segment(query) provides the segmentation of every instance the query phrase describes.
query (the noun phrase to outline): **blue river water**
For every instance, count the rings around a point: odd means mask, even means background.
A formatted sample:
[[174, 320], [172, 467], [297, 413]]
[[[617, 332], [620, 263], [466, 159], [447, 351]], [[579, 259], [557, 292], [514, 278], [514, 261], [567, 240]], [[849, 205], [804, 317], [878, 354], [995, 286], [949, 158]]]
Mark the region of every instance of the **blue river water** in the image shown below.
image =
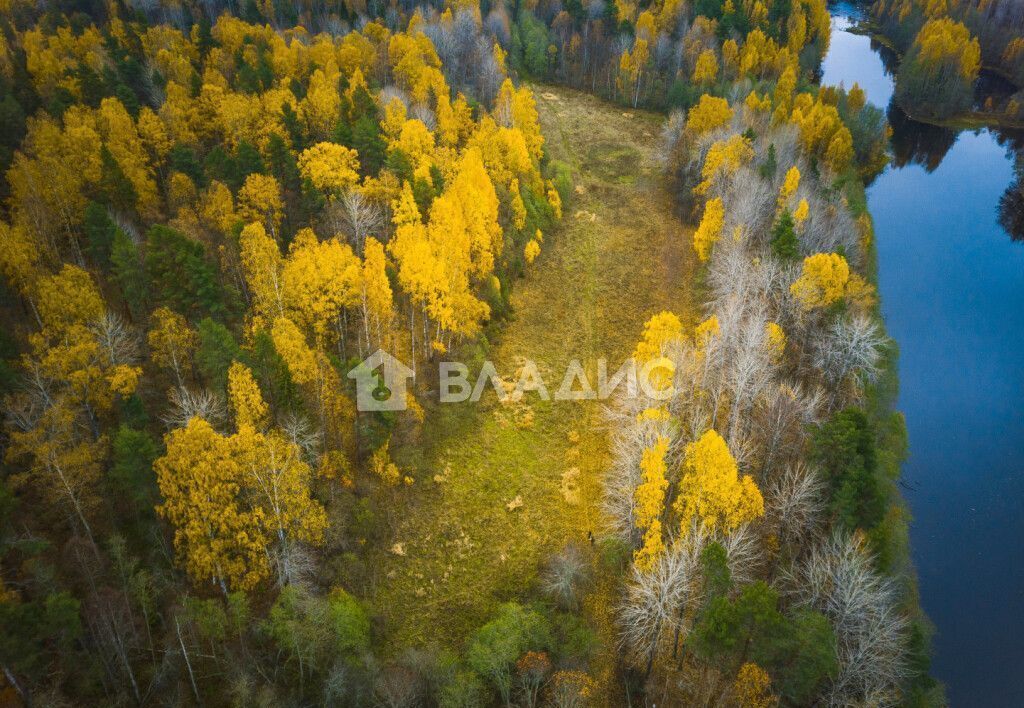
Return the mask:
[[1024, 706], [1024, 353], [1024, 243], [1013, 241], [997, 222], [998, 200], [1013, 178], [1013, 152], [1010, 138], [989, 130], [957, 132], [914, 124], [891, 104], [893, 57], [867, 37], [848, 31], [858, 15], [851, 5], [835, 4], [831, 47], [823, 66], [823, 84], [864, 87], [869, 101], [889, 112], [894, 162], [868, 188], [868, 202], [876, 226], [880, 293], [887, 330], [900, 346], [898, 407], [906, 416], [911, 451], [904, 467], [905, 496], [913, 514], [911, 530], [912, 555], [918, 572], [922, 605], [935, 626], [933, 673], [945, 683], [951, 706]]

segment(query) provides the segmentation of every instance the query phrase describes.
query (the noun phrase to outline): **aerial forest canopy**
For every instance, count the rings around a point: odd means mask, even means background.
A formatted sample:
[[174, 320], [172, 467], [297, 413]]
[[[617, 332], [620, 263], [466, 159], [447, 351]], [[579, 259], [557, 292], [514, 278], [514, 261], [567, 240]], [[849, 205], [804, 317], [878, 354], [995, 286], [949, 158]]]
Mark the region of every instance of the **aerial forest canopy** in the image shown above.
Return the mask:
[[[764, 0], [369, 3], [120, 0], [55, 3], [0, 1], [0, 392], [0, 702], [28, 705], [612, 706], [647, 701], [670, 705], [935, 705], [942, 691], [928, 676], [928, 626], [917, 607], [897, 478], [904, 430], [891, 406], [893, 345], [884, 334], [871, 281], [874, 251], [861, 185], [885, 167], [886, 120], [858, 88], [818, 87], [813, 80], [830, 38], [824, 0]], [[438, 402], [437, 362], [451, 358], [479, 366], [506, 329], [539, 313], [512, 305], [515, 291], [537, 274], [568, 221], [595, 217], [573, 207], [587, 161], [553, 159], [539, 104], [547, 89], [528, 82], [560, 84], [619, 103], [615, 110], [670, 109], [657, 151], [679, 222], [672, 246], [693, 268], [693, 311], [648, 312], [635, 326], [635, 362], [661, 362], [657, 396], [608, 401], [600, 444], [582, 449], [606, 464], [593, 526], [574, 537], [531, 539], [546, 554], [526, 576], [484, 595], [384, 608], [374, 598], [395, 578], [373, 564], [408, 553], [393, 529], [450, 478], [430, 435], [453, 418]], [[352, 371], [377, 349], [392, 353], [417, 373], [400, 411], [358, 411]], [[958, 29], [934, 24], [915, 51], [927, 85], [978, 71]], [[429, 611], [457, 615], [476, 601], [472, 630], [405, 641], [392, 617]], [[422, 540], [473, 548], [465, 533]], [[627, 282], [614, 295], [624, 301], [646, 282]]]

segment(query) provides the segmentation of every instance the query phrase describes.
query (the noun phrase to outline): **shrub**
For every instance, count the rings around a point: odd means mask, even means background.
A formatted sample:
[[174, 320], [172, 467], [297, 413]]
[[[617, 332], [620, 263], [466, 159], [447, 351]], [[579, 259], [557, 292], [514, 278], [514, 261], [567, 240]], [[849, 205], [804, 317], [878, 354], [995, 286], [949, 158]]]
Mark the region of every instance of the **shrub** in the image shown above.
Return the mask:
[[551, 633], [546, 618], [537, 610], [511, 602], [500, 606], [494, 618], [474, 633], [467, 654], [468, 663], [478, 674], [490, 680], [499, 691], [505, 704], [509, 703], [512, 687], [513, 670], [516, 660], [528, 650], [545, 650], [551, 645]]

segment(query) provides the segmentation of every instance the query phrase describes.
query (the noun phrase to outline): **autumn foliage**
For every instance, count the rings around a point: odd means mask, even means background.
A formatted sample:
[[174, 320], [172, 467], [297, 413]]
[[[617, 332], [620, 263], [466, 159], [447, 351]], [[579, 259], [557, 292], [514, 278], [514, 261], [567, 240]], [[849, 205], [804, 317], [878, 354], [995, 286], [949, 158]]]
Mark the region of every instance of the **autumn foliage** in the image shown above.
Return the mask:
[[[0, 696], [29, 705], [597, 705], [606, 700], [687, 705], [857, 705], [902, 697], [909, 630], [903, 602], [874, 561], [898, 542], [886, 456], [875, 453], [875, 428], [858, 406], [881, 370], [886, 340], [875, 318], [863, 244], [839, 191], [879, 155], [863, 92], [816, 90], [811, 82], [830, 37], [823, 0], [481, 4], [472, 0], [429, 4], [224, 2], [39, 3], [11, 0], [0, 8], [0, 201], [0, 455]], [[584, 173], [590, 161], [558, 162], [562, 136], [545, 135], [530, 78], [573, 85], [628, 105], [627, 121], [643, 106], [672, 108], [663, 158], [683, 216], [672, 245], [699, 298], [659, 306], [636, 333], [632, 361], [651, 375], [636, 397], [588, 409], [610, 417], [584, 442], [574, 429], [566, 446], [546, 426], [574, 417], [556, 406], [481, 405], [476, 413], [438, 409], [437, 362], [486, 360], [513, 319], [544, 323], [549, 303], [509, 295], [581, 262], [558, 222], [581, 215], [569, 198], [605, 199]], [[449, 435], [508, 464], [518, 485], [568, 506], [564, 538], [531, 539], [539, 512], [524, 490], [466, 522], [451, 511], [468, 489], [498, 493], [493, 465], [467, 470]], [[928, 83], [977, 72], [976, 43], [955, 23], [936, 17], [921, 30], [915, 56]], [[358, 385], [384, 397], [393, 383], [357, 364], [381, 349], [412, 370], [403, 411], [357, 410]], [[449, 613], [426, 637], [409, 635], [402, 618]], [[625, 305], [608, 322], [633, 322], [628, 290], [652, 285], [619, 280]], [[405, 516], [416, 508], [437, 526], [413, 538]], [[478, 540], [482, 527], [512, 530], [497, 548]], [[563, 495], [551, 494], [548, 453], [557, 455]], [[637, 227], [631, 235], [640, 254], [650, 235]]]

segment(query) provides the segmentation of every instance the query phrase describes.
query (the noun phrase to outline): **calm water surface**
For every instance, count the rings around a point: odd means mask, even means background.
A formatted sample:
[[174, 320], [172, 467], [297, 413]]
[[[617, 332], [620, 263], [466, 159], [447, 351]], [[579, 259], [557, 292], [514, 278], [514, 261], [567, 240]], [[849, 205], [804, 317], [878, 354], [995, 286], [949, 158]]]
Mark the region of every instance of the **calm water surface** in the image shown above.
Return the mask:
[[[905, 495], [914, 516], [911, 532], [912, 552], [918, 570], [922, 605], [936, 627], [934, 673], [945, 682], [952, 706], [1024, 706], [1024, 352], [1024, 243], [1014, 242], [997, 222], [997, 201], [1013, 178], [1011, 140], [988, 130], [958, 133], [914, 124], [891, 106], [888, 115], [893, 128], [893, 164], [868, 188], [868, 201], [875, 222], [879, 261], [879, 285], [888, 333], [900, 344], [900, 410], [906, 414], [911, 453], [904, 467]], [[895, 60], [867, 38], [849, 32], [855, 12], [848, 5], [834, 5], [832, 44], [823, 68], [825, 84], [861, 84], [871, 102], [886, 109], [894, 86], [888, 69]]]

